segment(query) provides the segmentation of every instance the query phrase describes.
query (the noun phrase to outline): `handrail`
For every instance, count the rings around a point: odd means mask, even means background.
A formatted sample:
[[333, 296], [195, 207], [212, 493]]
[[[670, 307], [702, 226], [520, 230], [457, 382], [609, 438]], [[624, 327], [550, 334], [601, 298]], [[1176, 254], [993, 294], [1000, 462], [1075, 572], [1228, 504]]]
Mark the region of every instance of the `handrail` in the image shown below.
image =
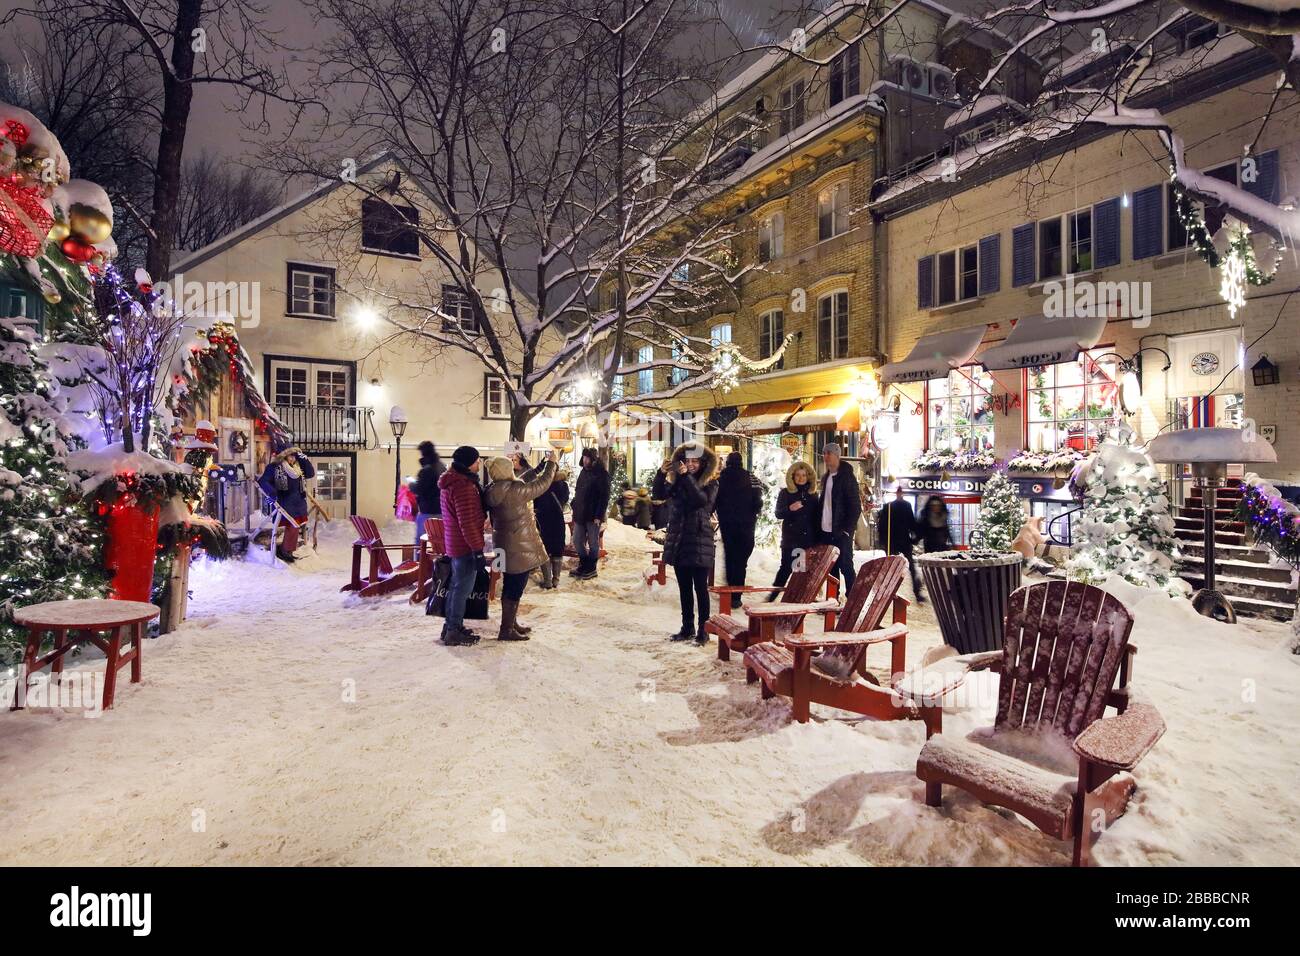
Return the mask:
[[347, 406], [292, 404], [274, 404], [273, 410], [298, 445], [314, 449], [349, 449], [372, 450], [378, 447], [379, 442], [373, 419], [373, 408], [366, 406]]
[[1068, 518], [1074, 514], [1084, 510], [1084, 505], [1059, 513], [1048, 522], [1047, 532], [1047, 536], [1051, 543], [1065, 547], [1072, 546], [1072, 541], [1068, 539], [1061, 539], [1052, 531], [1057, 522], [1064, 518]]

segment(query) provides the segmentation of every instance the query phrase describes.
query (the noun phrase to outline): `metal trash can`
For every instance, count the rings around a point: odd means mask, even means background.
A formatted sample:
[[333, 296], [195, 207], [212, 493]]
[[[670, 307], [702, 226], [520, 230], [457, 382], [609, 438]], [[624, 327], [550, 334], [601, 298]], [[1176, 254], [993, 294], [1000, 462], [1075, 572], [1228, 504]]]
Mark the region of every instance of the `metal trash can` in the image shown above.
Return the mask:
[[921, 564], [926, 588], [940, 626], [944, 642], [962, 654], [998, 650], [1003, 646], [1003, 632], [1009, 596], [1021, 583], [1022, 556], [1018, 553], [980, 550], [938, 552], [921, 555], [916, 560]]

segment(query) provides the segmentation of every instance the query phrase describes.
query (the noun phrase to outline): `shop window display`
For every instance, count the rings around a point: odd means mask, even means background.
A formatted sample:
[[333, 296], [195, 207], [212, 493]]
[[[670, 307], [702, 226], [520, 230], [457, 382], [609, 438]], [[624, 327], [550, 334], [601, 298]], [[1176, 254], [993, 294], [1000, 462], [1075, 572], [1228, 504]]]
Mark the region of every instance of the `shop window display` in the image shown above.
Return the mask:
[[986, 451], [993, 447], [994, 416], [991, 399], [994, 383], [991, 375], [981, 368], [974, 366], [951, 371], [946, 379], [938, 379], [928, 382], [927, 399], [928, 447], [932, 451]]
[[1112, 356], [1099, 361], [1092, 356], [1106, 354], [1104, 349], [1080, 355], [1078, 361], [1026, 369], [1026, 414], [1028, 425], [1028, 451], [1040, 452], [1068, 449], [1083, 452], [1092, 451], [1119, 420], [1119, 376], [1116, 358]]

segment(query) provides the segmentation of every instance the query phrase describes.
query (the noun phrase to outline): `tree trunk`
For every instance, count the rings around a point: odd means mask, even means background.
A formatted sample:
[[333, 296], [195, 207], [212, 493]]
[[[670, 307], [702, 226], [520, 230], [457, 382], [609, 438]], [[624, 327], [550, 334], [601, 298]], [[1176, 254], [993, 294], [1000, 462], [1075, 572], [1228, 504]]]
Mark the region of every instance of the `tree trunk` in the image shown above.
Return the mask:
[[154, 280], [162, 280], [169, 275], [170, 260], [177, 230], [182, 160], [193, 93], [193, 80], [195, 58], [193, 31], [199, 28], [204, 0], [178, 0], [172, 38], [170, 72], [163, 72], [163, 103], [155, 167], [153, 207], [149, 225], [152, 233], [148, 238], [146, 266]]

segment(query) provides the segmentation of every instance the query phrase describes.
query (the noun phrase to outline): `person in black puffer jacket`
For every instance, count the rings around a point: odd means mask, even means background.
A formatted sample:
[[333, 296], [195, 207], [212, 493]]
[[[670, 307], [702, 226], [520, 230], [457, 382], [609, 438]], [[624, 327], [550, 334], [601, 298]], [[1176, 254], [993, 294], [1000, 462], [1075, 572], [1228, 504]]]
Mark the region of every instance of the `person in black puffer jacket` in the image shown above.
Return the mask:
[[[683, 641], [694, 638], [697, 645], [708, 643], [704, 628], [710, 613], [708, 578], [716, 560], [712, 514], [718, 492], [716, 452], [701, 443], [687, 442], [674, 451], [668, 476], [672, 489], [670, 500], [672, 504], [663, 555], [664, 563], [673, 567], [678, 584], [683, 627], [670, 640]], [[699, 611], [697, 630], [695, 614], [696, 603]]]
[[[546, 493], [533, 500], [533, 505], [537, 526], [549, 560], [541, 566], [541, 588], [546, 589], [558, 588], [566, 538], [564, 509], [569, 500], [569, 488], [566, 472], [559, 471]], [[524, 471], [524, 481], [532, 477], [536, 469]]]
[[819, 501], [819, 515], [816, 523], [818, 542], [835, 545], [840, 550], [834, 571], [843, 578], [843, 594], [847, 595], [856, 577], [853, 559], [854, 536], [862, 511], [860, 486], [851, 464], [841, 459], [841, 449], [838, 443], [826, 443], [822, 456], [826, 469], [821, 479], [821, 493]]
[[[762, 510], [762, 488], [753, 474], [744, 468], [741, 453], [732, 451], [727, 457], [726, 464], [718, 480], [718, 489], [715, 507], [723, 546], [726, 582], [729, 586], [745, 586], [747, 564], [754, 550], [756, 521]], [[742, 593], [737, 592], [733, 599], [733, 607], [741, 605]]]
[[[773, 583], [773, 587], [783, 587], [790, 576], [797, 555], [803, 555], [815, 543], [819, 498], [817, 492], [817, 478], [813, 466], [803, 461], [795, 461], [787, 470], [785, 487], [779, 492], [775, 508], [775, 517], [782, 521], [781, 536], [781, 562]], [[779, 597], [780, 592], [773, 591], [766, 600], [773, 601]]]
[[438, 479], [446, 469], [432, 441], [421, 441], [418, 446], [420, 467], [415, 480], [409, 487], [417, 501], [415, 540], [417, 548], [424, 533], [425, 519], [432, 517], [440, 517], [441, 513]]
[[600, 531], [607, 519], [611, 489], [610, 476], [595, 448], [586, 448], [580, 458], [581, 471], [577, 479], [572, 502], [573, 539], [579, 566], [570, 573], [581, 580], [596, 578], [599, 553]]

